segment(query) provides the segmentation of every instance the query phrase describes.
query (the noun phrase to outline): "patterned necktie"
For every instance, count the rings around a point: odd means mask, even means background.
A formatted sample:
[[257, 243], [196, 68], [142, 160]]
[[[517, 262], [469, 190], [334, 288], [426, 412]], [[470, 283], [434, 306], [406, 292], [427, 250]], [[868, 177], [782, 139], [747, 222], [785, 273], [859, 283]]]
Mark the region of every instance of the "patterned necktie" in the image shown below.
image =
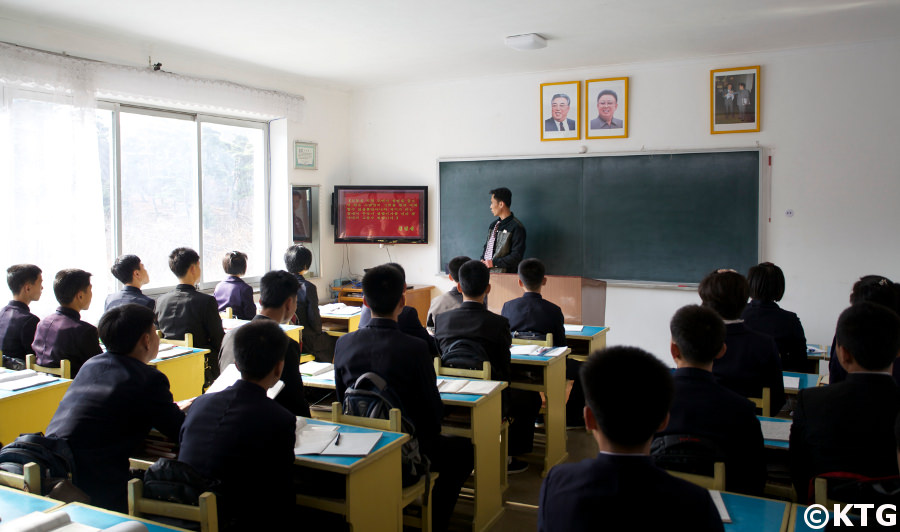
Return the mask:
[[494, 247], [496, 239], [497, 230], [500, 222], [498, 221], [493, 228], [485, 250], [484, 260], [492, 260], [494, 251]]
[[565, 131], [565, 128], [562, 121], [558, 123], [559, 131]]

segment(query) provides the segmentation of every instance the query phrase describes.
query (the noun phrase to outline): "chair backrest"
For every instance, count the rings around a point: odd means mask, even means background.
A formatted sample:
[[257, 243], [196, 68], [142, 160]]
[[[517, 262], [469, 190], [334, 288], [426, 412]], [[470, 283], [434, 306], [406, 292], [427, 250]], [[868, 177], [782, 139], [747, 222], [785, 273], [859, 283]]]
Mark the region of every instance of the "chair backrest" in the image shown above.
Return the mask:
[[724, 490], [725, 474], [724, 462], [726, 454], [716, 442], [708, 438], [687, 434], [666, 434], [655, 438], [651, 445], [651, 455], [656, 465], [666, 470], [673, 475], [710, 489]]
[[60, 360], [60, 366], [57, 368], [41, 366], [36, 363], [36, 355], [32, 354], [26, 354], [26, 369], [31, 369], [35, 371], [51, 374], [62, 378], [71, 379], [71, 362], [67, 359]]
[[771, 389], [768, 387], [764, 387], [762, 390], [762, 397], [760, 398], [749, 397], [748, 399], [753, 402], [756, 407], [762, 410], [762, 416], [769, 417], [771, 416]]
[[483, 364], [482, 369], [468, 369], [454, 368], [443, 366], [439, 357], [434, 357], [434, 365], [436, 376], [451, 376], [468, 378], [473, 379], [490, 380], [491, 376], [491, 371], [490, 362], [486, 361]]
[[813, 499], [815, 503], [830, 507], [836, 504], [873, 504], [877, 507], [886, 504], [896, 504], [900, 498], [900, 476], [896, 476], [872, 478], [854, 473], [844, 472], [829, 472], [815, 477], [811, 483]]
[[157, 330], [157, 333], [161, 340], [161, 343], [165, 343], [183, 347], [193, 347], [193, 335], [190, 333], [185, 333], [183, 340], [177, 340], [169, 338], [164, 338], [162, 331]]
[[21, 475], [4, 471], [0, 471], [0, 485], [25, 491], [30, 493], [41, 494], [41, 479], [39, 465], [33, 462], [23, 465], [23, 474]]
[[219, 311], [220, 318], [225, 319], [233, 319], [233, 311], [232, 307], [225, 307], [227, 308], [223, 311]]
[[547, 347], [553, 347], [553, 337], [552, 333], [547, 333], [544, 337], [544, 339], [536, 338], [529, 338], [528, 336], [522, 337], [512, 337], [512, 344], [517, 345], [535, 345]]
[[335, 423], [339, 423], [385, 431], [396, 432], [402, 432], [401, 411], [396, 408], [391, 408], [388, 419], [373, 418], [343, 414], [342, 408], [342, 404], [338, 402], [333, 402], [331, 410], [331, 421]]
[[128, 513], [133, 516], [156, 515], [196, 522], [200, 522], [201, 532], [218, 532], [218, 520], [216, 494], [206, 491], [200, 495], [198, 506], [177, 503], [145, 498], [143, 496], [143, 482], [139, 479], [131, 479], [128, 484]]
[[714, 468], [714, 473], [712, 477], [704, 475], [668, 470], [666, 471], [671, 475], [682, 479], [709, 490], [714, 490], [725, 491], [725, 466], [724, 462], [715, 462], [713, 466]]

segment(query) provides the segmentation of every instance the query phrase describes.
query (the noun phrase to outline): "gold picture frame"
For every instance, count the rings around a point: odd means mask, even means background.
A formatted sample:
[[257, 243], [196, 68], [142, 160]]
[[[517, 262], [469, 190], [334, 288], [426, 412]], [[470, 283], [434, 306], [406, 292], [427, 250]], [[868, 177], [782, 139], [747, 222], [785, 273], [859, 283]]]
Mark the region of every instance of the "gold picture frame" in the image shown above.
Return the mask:
[[585, 105], [584, 122], [586, 126], [586, 139], [628, 138], [628, 77], [617, 77], [615, 78], [592, 79], [585, 82]]
[[759, 132], [761, 127], [760, 84], [760, 65], [743, 67], [710, 70], [710, 134], [718, 134]]
[[540, 128], [542, 141], [576, 140], [581, 139], [580, 114], [580, 105], [581, 85], [580, 81], [544, 83], [540, 85]]

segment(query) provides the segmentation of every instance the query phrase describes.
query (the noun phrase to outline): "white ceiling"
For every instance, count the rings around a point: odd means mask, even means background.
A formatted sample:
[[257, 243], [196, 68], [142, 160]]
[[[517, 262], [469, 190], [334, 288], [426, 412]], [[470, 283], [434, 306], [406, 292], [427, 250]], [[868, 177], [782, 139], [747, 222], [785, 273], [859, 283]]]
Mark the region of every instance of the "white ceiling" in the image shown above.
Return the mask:
[[[900, 37], [900, 1], [894, 0], [513, 0], [256, 0], [0, 0], [0, 19], [8, 24], [27, 23], [41, 27], [47, 33], [86, 36], [118, 42], [145, 51], [166, 50], [153, 58], [166, 64], [166, 54], [181, 52], [237, 61], [338, 86], [361, 87], [686, 58], [864, 41]], [[550, 43], [544, 50], [520, 52], [503, 47], [504, 36], [530, 32], [541, 33]], [[16, 43], [45, 49], [49, 46], [29, 34], [16, 36]], [[67, 49], [50, 49], [75, 55], [98, 55], [80, 51], [75, 38]], [[133, 57], [134, 65], [146, 57]]]

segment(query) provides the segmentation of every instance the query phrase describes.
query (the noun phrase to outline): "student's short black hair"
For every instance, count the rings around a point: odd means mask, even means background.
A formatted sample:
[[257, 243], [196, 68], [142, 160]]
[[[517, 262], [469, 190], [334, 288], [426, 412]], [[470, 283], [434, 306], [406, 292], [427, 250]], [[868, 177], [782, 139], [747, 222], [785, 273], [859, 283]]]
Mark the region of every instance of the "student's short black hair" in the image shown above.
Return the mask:
[[545, 275], [545, 266], [539, 259], [533, 258], [522, 260], [518, 267], [518, 275], [527, 290], [534, 291], [540, 289]]
[[296, 277], [288, 272], [281, 270], [267, 272], [261, 279], [260, 284], [260, 305], [264, 308], [276, 308], [281, 307], [288, 298], [297, 296], [300, 285]]
[[288, 272], [295, 273], [299, 273], [309, 269], [312, 261], [312, 254], [309, 249], [301, 245], [292, 245], [285, 251], [284, 258], [285, 266]]
[[403, 277], [399, 270], [394, 265], [385, 264], [369, 269], [365, 274], [362, 281], [363, 293], [367, 304], [371, 309], [373, 314], [382, 315], [389, 315], [395, 310], [401, 299], [405, 285]]
[[865, 369], [871, 371], [879, 371], [891, 365], [900, 352], [900, 316], [891, 309], [878, 303], [862, 302], [850, 306], [841, 313], [837, 323], [836, 340], [837, 344], [842, 347]]
[[897, 311], [897, 293], [891, 280], [885, 277], [878, 275], [867, 275], [862, 277], [853, 285], [850, 300], [851, 305], [863, 302], [872, 302], [881, 304]]
[[770, 262], [764, 262], [750, 268], [747, 277], [751, 299], [758, 300], [764, 302], [776, 302], [781, 300], [785, 291], [785, 278], [783, 272], [780, 267]]
[[126, 355], [132, 352], [144, 333], [155, 334], [153, 327], [155, 319], [155, 313], [146, 306], [130, 303], [111, 308], [103, 314], [98, 324], [99, 337], [109, 352], [117, 354]]
[[490, 272], [486, 265], [477, 260], [470, 260], [462, 265], [459, 270], [459, 282], [463, 295], [470, 297], [477, 297], [483, 295], [487, 290], [490, 283]]
[[118, 257], [110, 269], [113, 276], [118, 280], [124, 284], [132, 283], [133, 279], [133, 273], [140, 269], [141, 260], [138, 256], [131, 254]]
[[673, 342], [677, 345], [683, 358], [688, 362], [694, 364], [707, 364], [712, 362], [719, 353], [725, 341], [726, 333], [726, 327], [720, 316], [712, 310], [698, 305], [688, 305], [679, 309], [673, 316], [670, 322], [670, 330]]
[[703, 306], [713, 309], [725, 320], [732, 320], [739, 319], [746, 305], [749, 294], [749, 286], [745, 277], [739, 273], [731, 270], [716, 270], [704, 277], [699, 285], [698, 290]]
[[642, 445], [651, 439], [667, 415], [672, 401], [674, 387], [670, 369], [648, 352], [636, 347], [616, 346], [592, 353], [579, 372], [586, 402], [597, 422], [600, 430], [611, 442], [626, 446]]
[[394, 262], [384, 264], [387, 266], [392, 267], [398, 270], [400, 273], [404, 282], [404, 288], [405, 286], [406, 278], [405, 274], [405, 270], [401, 264]]
[[87, 289], [90, 284], [90, 279], [92, 274], [80, 269], [65, 269], [58, 272], [55, 277], [53, 287], [55, 296], [58, 302], [62, 305], [66, 305], [72, 302], [78, 293]]
[[472, 259], [466, 256], [457, 256], [450, 260], [448, 266], [448, 272], [450, 279], [456, 282], [459, 282], [459, 270], [462, 265]]
[[170, 269], [176, 277], [181, 278], [185, 276], [193, 264], [200, 262], [200, 258], [197, 252], [190, 248], [184, 247], [180, 247], [175, 249], [170, 253], [168, 263]]
[[243, 325], [234, 331], [234, 343], [235, 363], [243, 378], [254, 380], [259, 380], [267, 376], [280, 361], [284, 360], [287, 347], [288, 337], [277, 323], [271, 320], [255, 320]]
[[42, 272], [38, 266], [31, 264], [20, 264], [11, 266], [7, 270], [7, 283], [11, 291], [14, 295], [19, 294], [26, 284], [34, 283]]
[[245, 253], [238, 251], [230, 251], [225, 254], [222, 261], [224, 272], [230, 275], [245, 275], [247, 268], [247, 261], [248, 257]]
[[511, 207], [511, 197], [512, 195], [510, 189], [503, 187], [494, 189], [489, 192], [498, 202], [503, 202], [507, 207]]
[[618, 100], [616, 92], [610, 89], [604, 89], [598, 94], [597, 101], [599, 102], [600, 98], [605, 95], [612, 95], [616, 101], [616, 104]]

